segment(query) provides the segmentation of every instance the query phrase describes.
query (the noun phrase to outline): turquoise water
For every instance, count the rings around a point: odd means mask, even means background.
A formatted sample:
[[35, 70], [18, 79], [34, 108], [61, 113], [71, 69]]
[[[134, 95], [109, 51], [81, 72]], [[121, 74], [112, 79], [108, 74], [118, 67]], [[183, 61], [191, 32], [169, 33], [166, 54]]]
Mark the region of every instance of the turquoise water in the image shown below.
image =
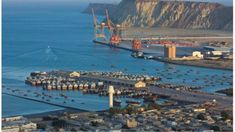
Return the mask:
[[[158, 75], [162, 77], [164, 82], [168, 82], [180, 84], [203, 86], [203, 91], [209, 92], [213, 92], [217, 90], [232, 87], [232, 72], [230, 71], [184, 66], [175, 65], [149, 60], [133, 59], [135, 58], [130, 57], [130, 52], [117, 49], [111, 49], [108, 47], [92, 43], [93, 34], [92, 21], [92, 16], [80, 13], [84, 7], [78, 4], [68, 4], [64, 5], [60, 4], [49, 4], [45, 5], [41, 4], [37, 5], [32, 3], [28, 4], [24, 3], [20, 4], [10, 4], [5, 2], [3, 5], [3, 43], [2, 47], [3, 55], [3, 67], [2, 71], [3, 79], [3, 84], [7, 87], [16, 87], [23, 90], [30, 89], [34, 90], [34, 88], [24, 85], [24, 80], [31, 71], [42, 71], [56, 70], [82, 70], [117, 71], [126, 69], [129, 73]], [[37, 107], [29, 107], [29, 105], [35, 103], [34, 101], [27, 101], [5, 95], [3, 97], [3, 116], [11, 115], [15, 115], [27, 113], [37, 113], [41, 111], [48, 111], [57, 109], [59, 108], [49, 105], [40, 104], [42, 109], [38, 109]], [[90, 98], [90, 96], [80, 96], [78, 93], [78, 97], [92, 101], [97, 100], [97, 98]], [[100, 105], [107, 106], [107, 99], [105, 98], [101, 104], [93, 105], [91, 107], [100, 107]], [[111, 65], [115, 65], [114, 69]]]

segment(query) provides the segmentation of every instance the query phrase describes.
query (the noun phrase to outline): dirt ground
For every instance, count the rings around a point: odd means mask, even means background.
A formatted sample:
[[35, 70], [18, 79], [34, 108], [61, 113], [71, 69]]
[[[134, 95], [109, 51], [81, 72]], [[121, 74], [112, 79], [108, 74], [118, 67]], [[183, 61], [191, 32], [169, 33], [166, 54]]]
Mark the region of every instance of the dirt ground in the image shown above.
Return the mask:
[[169, 62], [177, 64], [185, 65], [196, 66], [203, 67], [212, 68], [221, 69], [232, 70], [233, 68], [233, 60], [201, 60], [187, 61], [183, 60], [185, 61], [173, 60], [169, 60]]
[[122, 35], [125, 39], [126, 36], [127, 38], [130, 37], [160, 37], [164, 38], [169, 37], [204, 37], [206, 38], [198, 39], [197, 38], [193, 39], [193, 38], [188, 41], [193, 41], [196, 43], [205, 44], [213, 46], [214, 45], [219, 46], [230, 47], [230, 49], [233, 45], [233, 33], [232, 31], [212, 30], [187, 29], [167, 28], [144, 28], [130, 27], [132, 28], [128, 28], [122, 31]]

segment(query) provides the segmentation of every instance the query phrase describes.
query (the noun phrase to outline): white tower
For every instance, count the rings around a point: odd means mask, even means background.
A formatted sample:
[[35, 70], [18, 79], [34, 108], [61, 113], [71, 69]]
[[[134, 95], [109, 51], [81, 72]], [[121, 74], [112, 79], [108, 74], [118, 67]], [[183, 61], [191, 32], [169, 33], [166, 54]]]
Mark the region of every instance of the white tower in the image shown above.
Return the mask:
[[109, 92], [108, 90], [109, 94], [109, 107], [112, 108], [113, 106], [113, 95], [115, 91], [114, 92], [114, 88], [111, 84], [109, 87]]

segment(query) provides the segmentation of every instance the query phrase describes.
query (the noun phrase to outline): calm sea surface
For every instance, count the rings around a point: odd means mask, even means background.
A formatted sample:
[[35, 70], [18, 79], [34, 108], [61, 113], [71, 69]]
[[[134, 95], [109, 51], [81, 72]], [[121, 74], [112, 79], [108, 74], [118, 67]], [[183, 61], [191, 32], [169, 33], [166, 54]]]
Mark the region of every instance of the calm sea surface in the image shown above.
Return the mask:
[[[5, 2], [3, 5], [3, 43], [2, 47], [3, 55], [3, 67], [2, 71], [4, 88], [9, 87], [19, 88], [23, 90], [29, 89], [34, 90], [35, 88], [25, 85], [24, 80], [29, 73], [33, 71], [66, 70], [78, 70], [121, 71], [125, 70], [129, 73], [158, 75], [162, 77], [164, 82], [169, 82], [179, 84], [185, 84], [190, 85], [203, 86], [203, 91], [209, 92], [213, 92], [217, 90], [232, 87], [232, 72], [230, 71], [201, 68], [168, 64], [156, 61], [136, 59], [130, 57], [130, 52], [117, 49], [111, 49], [108, 47], [92, 43], [93, 34], [92, 21], [92, 17], [89, 15], [79, 13], [84, 9], [78, 4], [68, 4], [64, 5], [60, 4], [49, 4], [45, 5], [41, 4], [10, 4]], [[3, 102], [2, 112], [3, 116], [19, 115], [24, 114], [38, 113], [48, 111], [57, 110], [62, 108], [5, 95], [3, 95]], [[94, 97], [82, 95], [79, 93], [72, 93], [75, 99], [76, 98], [82, 99], [93, 105], [89, 108], [98, 107], [107, 107], [107, 98]], [[101, 103], [93, 103], [99, 99]], [[111, 67], [112, 64], [116, 67]]]

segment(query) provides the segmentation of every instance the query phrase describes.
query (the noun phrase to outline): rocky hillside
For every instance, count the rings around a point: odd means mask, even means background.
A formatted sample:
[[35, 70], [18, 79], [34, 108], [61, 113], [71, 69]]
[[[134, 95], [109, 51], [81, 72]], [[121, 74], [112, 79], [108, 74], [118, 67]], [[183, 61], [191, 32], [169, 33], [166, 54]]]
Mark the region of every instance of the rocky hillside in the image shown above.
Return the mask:
[[201, 29], [213, 29], [232, 30], [233, 24], [233, 7], [227, 7], [223, 5], [216, 3], [197, 2], [181, 1], [177, 1], [155, 0], [122, 0], [119, 4], [116, 10], [111, 14], [111, 18], [114, 23], [122, 24], [126, 26], [149, 27], [169, 27], [178, 28]]
[[96, 15], [105, 15], [105, 12], [106, 8], [109, 12], [113, 13], [112, 12], [116, 9], [117, 5], [113, 4], [97, 3], [90, 3], [87, 8], [83, 11], [83, 13], [92, 14], [92, 7], [94, 10]]

